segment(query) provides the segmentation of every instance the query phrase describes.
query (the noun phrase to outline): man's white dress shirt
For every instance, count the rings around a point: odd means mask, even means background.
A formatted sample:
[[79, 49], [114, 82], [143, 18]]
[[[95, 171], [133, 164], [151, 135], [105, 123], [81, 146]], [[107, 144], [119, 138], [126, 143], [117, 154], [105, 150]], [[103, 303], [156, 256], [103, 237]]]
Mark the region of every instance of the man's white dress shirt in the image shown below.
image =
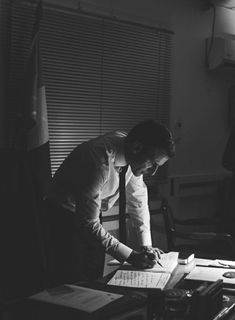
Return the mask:
[[[78, 219], [86, 235], [93, 236], [101, 242], [107, 252], [115, 258], [122, 262], [126, 260], [131, 253], [132, 249], [122, 243], [105, 230], [99, 220], [100, 210], [104, 211], [110, 209], [119, 197], [119, 173], [122, 167], [126, 165], [123, 147], [125, 138], [127, 134], [122, 131], [115, 131], [83, 143], [75, 148], [57, 171], [48, 192], [48, 197], [54, 200], [78, 215]], [[138, 246], [151, 246], [150, 217], [149, 213], [147, 188], [143, 180], [142, 176], [138, 177], [134, 176], [129, 165], [126, 175], [126, 193], [127, 211], [130, 215], [132, 226], [135, 230], [138, 237]]]

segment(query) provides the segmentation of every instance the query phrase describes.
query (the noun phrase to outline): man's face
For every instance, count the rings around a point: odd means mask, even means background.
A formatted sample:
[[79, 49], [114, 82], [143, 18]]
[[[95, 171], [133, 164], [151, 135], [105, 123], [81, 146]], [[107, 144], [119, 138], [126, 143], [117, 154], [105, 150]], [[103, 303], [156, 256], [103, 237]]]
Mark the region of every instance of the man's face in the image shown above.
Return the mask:
[[138, 176], [146, 174], [154, 175], [159, 167], [163, 165], [169, 158], [161, 152], [158, 150], [152, 150], [154, 151], [150, 153], [152, 154], [148, 154], [138, 153], [132, 157], [130, 163], [129, 162], [132, 171], [135, 176]]

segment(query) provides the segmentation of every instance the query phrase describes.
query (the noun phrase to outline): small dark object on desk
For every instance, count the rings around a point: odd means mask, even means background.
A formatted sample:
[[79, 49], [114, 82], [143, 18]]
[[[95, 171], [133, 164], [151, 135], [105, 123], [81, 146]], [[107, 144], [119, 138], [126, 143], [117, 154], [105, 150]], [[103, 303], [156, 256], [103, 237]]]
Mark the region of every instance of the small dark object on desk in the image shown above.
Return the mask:
[[173, 315], [179, 317], [183, 319], [189, 315], [190, 313], [191, 302], [192, 292], [189, 290], [180, 289], [174, 288], [176, 289], [171, 289], [165, 290], [164, 295], [164, 304], [165, 308], [164, 313], [167, 318], [173, 316]]
[[193, 262], [194, 257], [194, 253], [184, 252], [179, 252], [178, 261], [179, 264], [187, 264], [191, 262], [192, 260]]

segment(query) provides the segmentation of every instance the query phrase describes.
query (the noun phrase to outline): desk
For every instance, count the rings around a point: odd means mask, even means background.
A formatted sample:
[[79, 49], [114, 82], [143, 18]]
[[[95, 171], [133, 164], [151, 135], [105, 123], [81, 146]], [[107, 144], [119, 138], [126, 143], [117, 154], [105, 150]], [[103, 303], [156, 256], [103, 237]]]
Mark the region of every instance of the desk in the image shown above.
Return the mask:
[[180, 264], [179, 263], [173, 272], [170, 279], [169, 280], [165, 288], [166, 289], [170, 289], [174, 288], [182, 281], [186, 274], [187, 274], [194, 268], [195, 264], [195, 263], [193, 260], [192, 262], [186, 265]]
[[[163, 302], [164, 294], [160, 290], [152, 289], [143, 289], [123, 288], [127, 291], [137, 292], [142, 294], [146, 297], [147, 301], [147, 319], [149, 320], [156, 319], [163, 320], [162, 315], [163, 309], [164, 307]], [[195, 265], [194, 261], [187, 265], [178, 265], [173, 272], [165, 288], [165, 290], [174, 288], [176, 286], [181, 282], [185, 275], [191, 271]], [[107, 283], [112, 277], [118, 269], [118, 267], [113, 267], [113, 271], [111, 272], [101, 279], [97, 281], [97, 285], [104, 289]], [[128, 269], [127, 265], [126, 267], [120, 267], [123, 269]], [[119, 288], [121, 287], [116, 287]]]
[[[163, 312], [162, 311], [164, 307], [164, 303], [163, 299], [164, 293], [160, 294], [154, 289], [135, 289], [139, 292], [146, 294], [147, 300], [148, 317], [147, 315], [148, 320], [156, 319], [157, 320], [165, 320], [169, 319], [174, 320], [184, 320], [181, 316], [174, 315], [176, 316], [167, 317], [163, 316]], [[184, 281], [184, 277], [193, 269], [195, 265], [194, 260], [190, 264], [184, 265], [178, 265], [173, 272], [170, 279], [165, 287], [164, 291], [170, 289], [177, 288], [192, 289], [192, 287], [188, 286], [186, 281]], [[228, 306], [235, 302], [235, 287], [233, 292], [224, 290], [223, 295], [228, 296], [230, 300], [224, 303], [224, 306]], [[115, 272], [113, 271], [98, 282], [104, 284], [108, 282]], [[226, 320], [235, 320], [235, 309], [226, 318]], [[194, 282], [195, 287], [197, 286], [198, 282]], [[132, 289], [126, 288], [127, 291]], [[188, 318], [187, 320], [192, 320]]]
[[[122, 291], [126, 293], [137, 293], [143, 296], [144, 305], [130, 310], [126, 312], [123, 309], [121, 313], [112, 315], [108, 320], [146, 320], [184, 320], [180, 315], [180, 317], [175, 314], [171, 314], [171, 318], [164, 316], [163, 313], [165, 307], [164, 302], [164, 293], [155, 289], [140, 289], [132, 290], [134, 289], [116, 287], [116, 292]], [[56, 309], [52, 307], [47, 308], [39, 308], [40, 312], [37, 312], [37, 307], [33, 310], [33, 314], [29, 312], [28, 305], [26, 302], [25, 308], [21, 306], [16, 310], [19, 316], [19, 310], [22, 315], [22, 319], [27, 320], [43, 320], [47, 319], [64, 320], [84, 320], [85, 318], [81, 317], [75, 312], [71, 312], [71, 310], [58, 308]], [[187, 265], [178, 265], [173, 272], [169, 281], [166, 286], [164, 291], [168, 289], [177, 288], [183, 288], [184, 281], [183, 280], [185, 275], [191, 271], [196, 263], [192, 262]], [[110, 287], [106, 284], [118, 268], [116, 267], [114, 271], [94, 283], [78, 283], [78, 285], [90, 287], [96, 289], [103, 289], [104, 291], [108, 291]], [[235, 292], [225, 292], [225, 294], [229, 296], [230, 300], [228, 304], [235, 302]], [[226, 320], [235, 320], [235, 311], [226, 318]], [[11, 320], [19, 320], [19, 317], [12, 317]], [[101, 317], [102, 320], [107, 318]], [[113, 288], [114, 292], [115, 288]]]
[[30, 297], [25, 303], [25, 311], [23, 319], [26, 320], [95, 320], [147, 320], [146, 296], [133, 291], [128, 290], [118, 287], [112, 288], [104, 283], [96, 281], [98, 282], [80, 282], [73, 285], [64, 285], [42, 291]]

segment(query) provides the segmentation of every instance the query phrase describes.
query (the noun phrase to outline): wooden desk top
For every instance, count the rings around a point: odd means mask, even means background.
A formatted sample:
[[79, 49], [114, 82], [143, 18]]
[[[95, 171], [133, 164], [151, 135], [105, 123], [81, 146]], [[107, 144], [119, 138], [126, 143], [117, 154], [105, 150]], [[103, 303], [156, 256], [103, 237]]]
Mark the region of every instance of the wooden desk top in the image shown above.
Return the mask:
[[[184, 279], [187, 274], [193, 269], [195, 265], [195, 261], [193, 261], [189, 264], [185, 265], [177, 265], [177, 266], [173, 272], [164, 290], [171, 289], [175, 288], [178, 284], [178, 287], [182, 281], [183, 282]], [[229, 299], [229, 301], [224, 303], [224, 306], [228, 306], [235, 302], [235, 287], [234, 289], [234, 293], [231, 289], [231, 292], [225, 290], [224, 293]], [[99, 282], [105, 284], [108, 282], [115, 273], [118, 268], [117, 266], [116, 266], [111, 273], [110, 273], [100, 280]], [[226, 320], [235, 320], [235, 311], [231, 312], [226, 318]], [[137, 291], [146, 292], [147, 295], [147, 291], [150, 292], [150, 290], [156, 290], [154, 289], [136, 289]], [[129, 290], [133, 291], [133, 288], [126, 288], [126, 290]]]
[[186, 265], [180, 264], [179, 263], [173, 272], [170, 279], [169, 280], [165, 288], [166, 289], [171, 289], [175, 287], [175, 286], [181, 282], [186, 275], [187, 274], [194, 268], [195, 264], [195, 263], [193, 260], [192, 262]]
[[[170, 289], [175, 287], [182, 279], [188, 273], [192, 270], [195, 265], [195, 263], [193, 260], [191, 263], [186, 265], [180, 265], [179, 263], [173, 272], [165, 288], [166, 289]], [[108, 282], [112, 277], [115, 273], [120, 267], [113, 266], [112, 269], [113, 270], [101, 279], [98, 280], [99, 283], [103, 283], [104, 284]], [[126, 267], [122, 267], [120, 268], [123, 268], [128, 269], [127, 265]]]

